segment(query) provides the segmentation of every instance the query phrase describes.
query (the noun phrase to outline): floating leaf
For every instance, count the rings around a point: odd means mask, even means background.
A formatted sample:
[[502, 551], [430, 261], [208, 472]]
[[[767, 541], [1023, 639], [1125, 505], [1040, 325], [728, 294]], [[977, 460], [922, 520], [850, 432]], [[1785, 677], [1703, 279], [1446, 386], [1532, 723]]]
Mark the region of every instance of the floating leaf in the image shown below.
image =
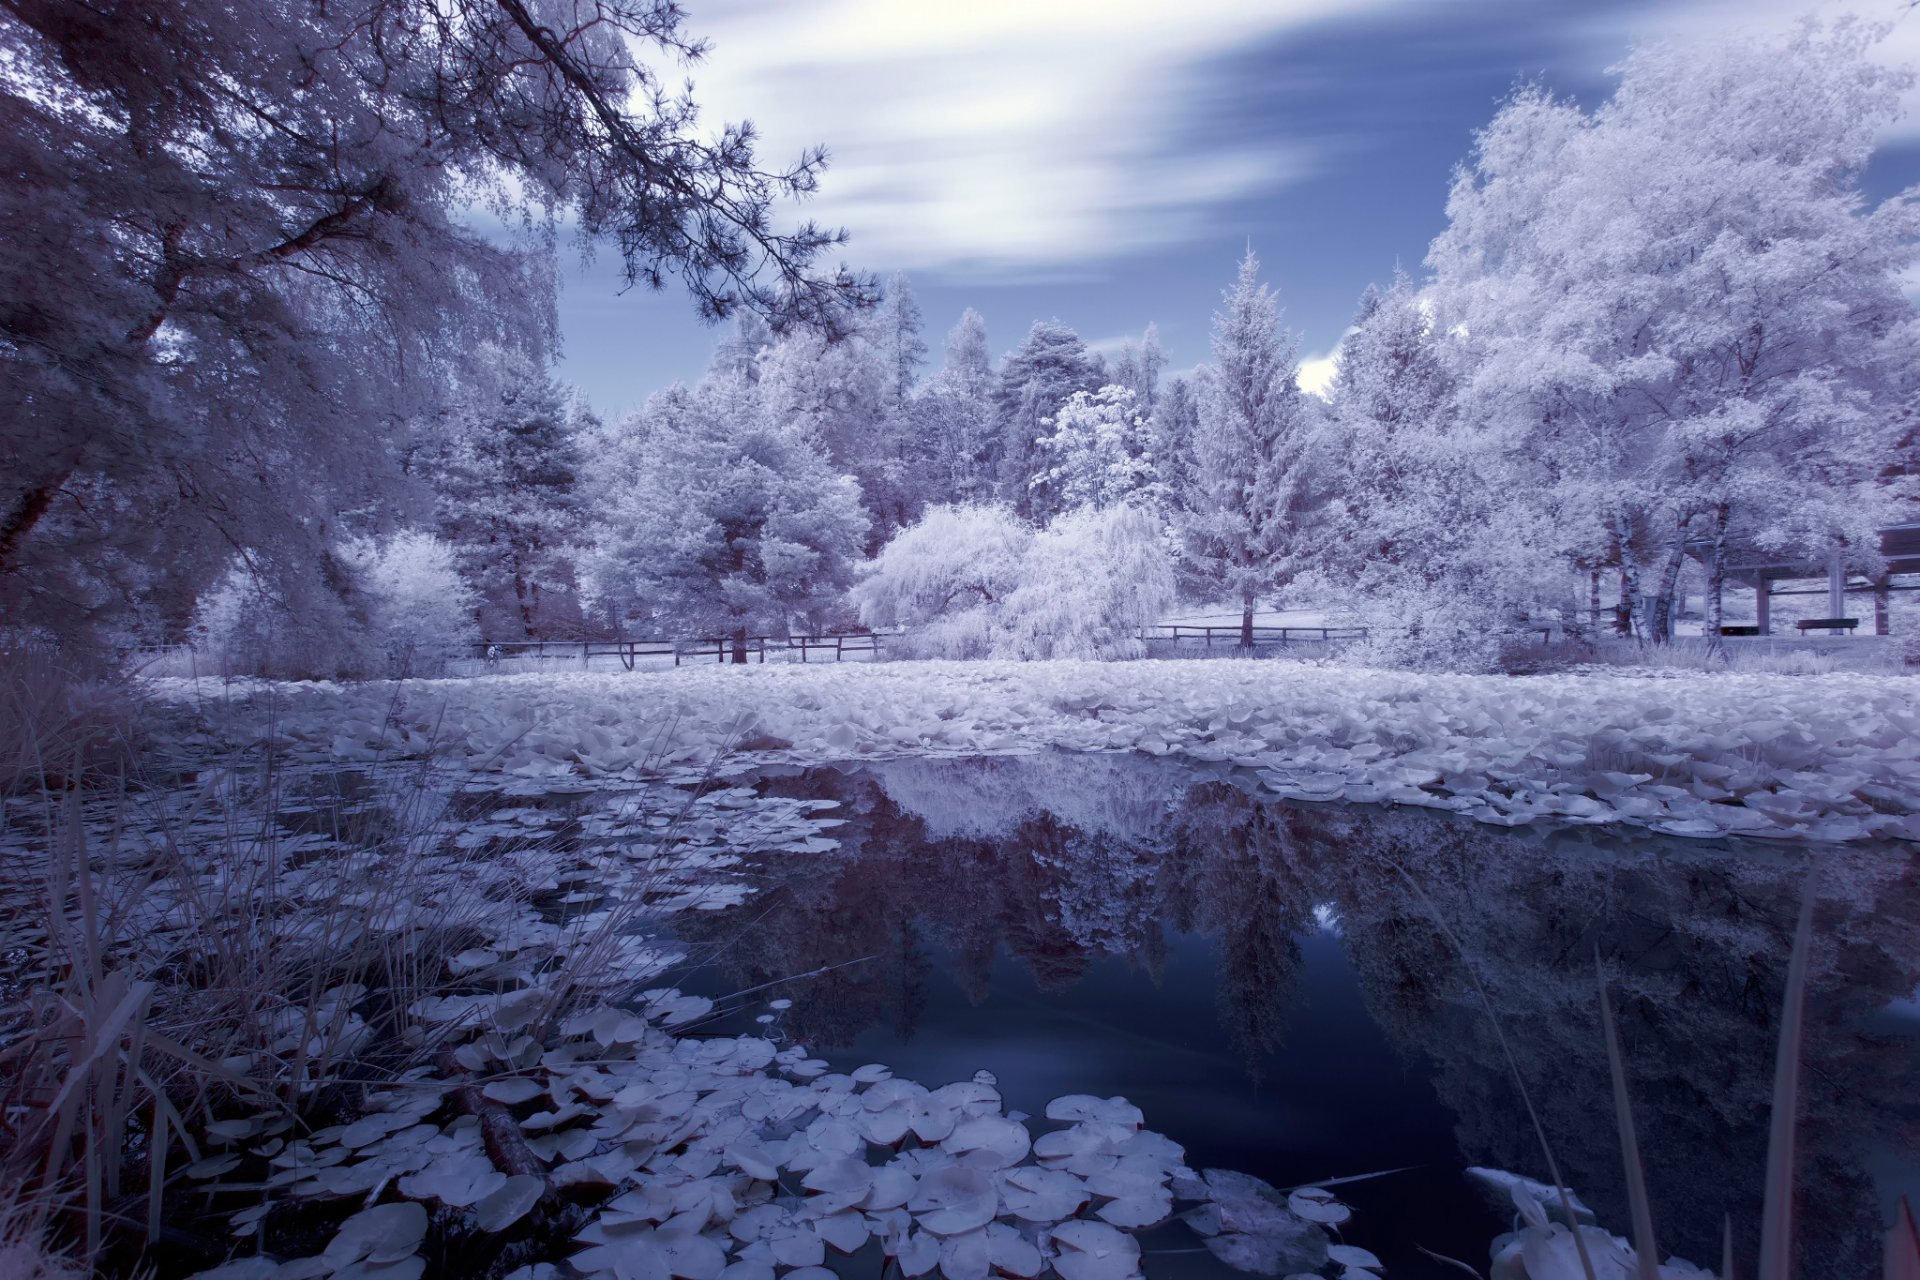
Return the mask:
[[343, 1223], [323, 1252], [322, 1257], [337, 1269], [364, 1259], [377, 1263], [398, 1261], [414, 1254], [425, 1236], [428, 1225], [428, 1214], [423, 1206], [413, 1203], [397, 1203], [376, 1206], [354, 1215]]
[[537, 1204], [546, 1189], [542, 1179], [529, 1175], [511, 1175], [501, 1186], [478, 1201], [473, 1207], [476, 1223], [481, 1230], [489, 1232], [503, 1231], [518, 1221]]
[[1319, 1187], [1308, 1187], [1295, 1190], [1288, 1197], [1288, 1205], [1294, 1214], [1309, 1221], [1327, 1225], [1338, 1225], [1350, 1219], [1353, 1211], [1329, 1192]]
[[949, 1165], [931, 1170], [920, 1179], [916, 1193], [908, 1206], [924, 1229], [942, 1236], [956, 1235], [982, 1228], [995, 1217], [998, 1209], [998, 1194], [988, 1176], [978, 1169], [960, 1165]]

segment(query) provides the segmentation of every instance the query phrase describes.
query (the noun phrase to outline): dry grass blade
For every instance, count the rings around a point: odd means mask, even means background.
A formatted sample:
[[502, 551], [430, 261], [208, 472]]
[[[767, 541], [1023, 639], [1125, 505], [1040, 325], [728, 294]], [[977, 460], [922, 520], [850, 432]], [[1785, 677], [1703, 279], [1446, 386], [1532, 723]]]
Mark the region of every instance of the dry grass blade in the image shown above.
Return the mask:
[[1805, 886], [1788, 969], [1780, 1024], [1761, 1229], [1758, 1280], [1791, 1280], [1793, 1267], [1792, 1246], [1792, 1213], [1793, 1181], [1796, 1158], [1796, 1127], [1808, 962], [1816, 887], [1811, 871]]
[[1583, 1234], [1579, 1229], [1571, 1195], [1566, 1186], [1516, 1057], [1511, 1048], [1490, 998], [1464, 946], [1448, 925], [1429, 895], [1400, 863], [1389, 861], [1426, 909], [1429, 916], [1459, 956], [1480, 1003], [1486, 1013], [1539, 1145], [1569, 1230], [1585, 1280], [1596, 1280], [1596, 1272]]
[[1658, 1253], [1644, 1168], [1633, 1117], [1623, 1054], [1612, 1010], [1600, 957], [1596, 946], [1594, 958], [1602, 1024], [1606, 1044], [1631, 1217], [1638, 1275], [1643, 1280], [1659, 1280]]
[[1883, 1280], [1920, 1280], [1920, 1234], [1907, 1199], [1903, 1196], [1897, 1205], [1895, 1221], [1886, 1234]]
[[1480, 1274], [1474, 1267], [1458, 1259], [1438, 1253], [1423, 1246], [1415, 1245], [1419, 1252], [1440, 1263], [1459, 1270], [1479, 1280]]

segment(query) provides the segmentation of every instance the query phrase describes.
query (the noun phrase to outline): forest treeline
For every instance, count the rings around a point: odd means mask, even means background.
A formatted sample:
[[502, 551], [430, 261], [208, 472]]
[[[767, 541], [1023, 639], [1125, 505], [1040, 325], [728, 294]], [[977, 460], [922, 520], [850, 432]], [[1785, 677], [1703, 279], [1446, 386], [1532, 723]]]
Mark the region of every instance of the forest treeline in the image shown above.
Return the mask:
[[[1493, 664], [1506, 639], [1545, 619], [1576, 633], [1620, 625], [1664, 641], [1683, 567], [1698, 564], [1713, 630], [1731, 557], [1753, 551], [1882, 573], [1876, 533], [1913, 501], [1915, 309], [1905, 292], [1920, 226], [1912, 192], [1870, 202], [1862, 179], [1911, 77], [1872, 60], [1879, 31], [1847, 22], [1778, 40], [1643, 46], [1623, 63], [1613, 97], [1593, 109], [1526, 87], [1502, 106], [1456, 174], [1422, 277], [1398, 273], [1361, 299], [1324, 397], [1301, 390], [1297, 344], [1251, 251], [1220, 297], [1209, 362], [1171, 376], [1153, 327], [1107, 360], [1058, 320], [1039, 320], [999, 360], [979, 312], [960, 315], [937, 350], [906, 277], [874, 282], [808, 267], [834, 237], [812, 228], [775, 247], [795, 264], [770, 285], [746, 277], [741, 254], [770, 237], [767, 201], [811, 186], [819, 158], [771, 179], [735, 150], [683, 153], [710, 191], [749, 193], [734, 225], [652, 203], [652, 236], [616, 235], [635, 279], [687, 276], [709, 314], [734, 318], [701, 380], [656, 391], [638, 413], [604, 422], [552, 372], [551, 217], [650, 178], [630, 138], [595, 125], [595, 98], [567, 75], [569, 54], [507, 24], [494, 45], [454, 43], [497, 91], [528, 74], [556, 77], [566, 111], [517, 139], [444, 117], [446, 85], [374, 83], [373, 66], [312, 55], [345, 105], [377, 116], [404, 107], [422, 138], [463, 149], [471, 171], [368, 138], [320, 171], [257, 130], [228, 137], [232, 163], [296, 169], [308, 224], [288, 236], [287, 184], [236, 178], [256, 204], [228, 208], [195, 189], [178, 209], [132, 210], [144, 182], [182, 185], [178, 139], [231, 113], [199, 70], [155, 97], [49, 18], [36, 29], [47, 72], [93, 108], [9, 98], [24, 133], [7, 142], [71, 200], [23, 215], [40, 251], [96, 263], [95, 275], [29, 282], [13, 250], [6, 327], [16, 410], [5, 439], [11, 513], [0, 540], [8, 632], [101, 647], [197, 640], [292, 675], [426, 668], [484, 638], [737, 634], [908, 624], [925, 654], [1119, 657], [1180, 596], [1252, 612], [1289, 596], [1337, 604], [1371, 629], [1374, 659], [1469, 669]], [[490, 197], [547, 230], [513, 251], [475, 235], [453, 214], [479, 174], [508, 175]], [[598, 158], [603, 188], [528, 157], [527, 143], [560, 138]], [[139, 171], [110, 191], [85, 164], [49, 169], [57, 145]], [[268, 70], [244, 79], [260, 118], [318, 109], [273, 97]], [[689, 132], [692, 116], [656, 97], [654, 126]], [[651, 72], [604, 50], [607, 70], [652, 85]], [[102, 272], [118, 272], [126, 296], [104, 317]], [[677, 53], [677, 25], [651, 34]]]

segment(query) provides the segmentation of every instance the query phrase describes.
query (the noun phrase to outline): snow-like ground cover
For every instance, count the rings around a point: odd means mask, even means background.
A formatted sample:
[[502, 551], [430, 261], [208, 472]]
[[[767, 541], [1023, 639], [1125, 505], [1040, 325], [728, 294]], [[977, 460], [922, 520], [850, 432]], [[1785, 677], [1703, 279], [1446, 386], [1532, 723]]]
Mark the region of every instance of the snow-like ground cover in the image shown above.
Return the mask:
[[1145, 752], [1250, 768], [1277, 795], [1310, 800], [1405, 804], [1448, 809], [1487, 823], [1631, 823], [1682, 836], [1745, 835], [1820, 841], [1920, 837], [1920, 686], [1908, 677], [1727, 675], [1656, 681], [1598, 674], [1516, 677], [1415, 674], [1299, 664], [1156, 661], [1110, 664], [1067, 662], [880, 663], [872, 666], [704, 668], [636, 675], [561, 674], [379, 685], [253, 686], [249, 696], [211, 698], [206, 683], [154, 681], [163, 697], [200, 702], [223, 739], [258, 732], [271, 690], [274, 732], [294, 758], [360, 761], [443, 752], [532, 785], [564, 778], [609, 779], [762, 763], [1057, 750]]

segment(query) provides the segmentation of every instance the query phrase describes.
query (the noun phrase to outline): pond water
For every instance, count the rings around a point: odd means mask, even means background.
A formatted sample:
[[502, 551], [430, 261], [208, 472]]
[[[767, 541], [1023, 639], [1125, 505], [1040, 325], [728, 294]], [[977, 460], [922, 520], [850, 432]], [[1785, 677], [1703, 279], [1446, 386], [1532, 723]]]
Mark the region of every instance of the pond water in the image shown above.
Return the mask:
[[[1488, 1245], [1507, 1219], [1463, 1172], [1469, 1164], [1547, 1175], [1515, 1078], [1524, 1079], [1567, 1181], [1616, 1233], [1629, 1229], [1593, 961], [1602, 957], [1619, 1020], [1662, 1251], [1717, 1266], [1722, 1217], [1730, 1214], [1742, 1256], [1754, 1256], [1781, 990], [1802, 885], [1810, 870], [1819, 877], [1797, 1189], [1803, 1277], [1878, 1275], [1879, 1232], [1898, 1196], [1920, 1189], [1919, 891], [1912, 852], [1896, 847], [1791, 848], [1590, 830], [1508, 831], [1423, 812], [1273, 802], [1242, 778], [1131, 756], [1043, 756], [908, 761], [761, 773], [753, 783], [763, 795], [838, 802], [837, 850], [749, 854], [744, 869], [761, 891], [732, 911], [697, 914], [679, 932], [705, 966], [686, 986], [716, 994], [836, 966], [789, 987], [782, 1029], [842, 1069], [877, 1061], [930, 1085], [993, 1071], [1010, 1107], [1036, 1114], [1061, 1093], [1123, 1094], [1187, 1151], [1190, 1166], [1234, 1168], [1282, 1185], [1408, 1166], [1405, 1171], [1340, 1189], [1359, 1211], [1346, 1236], [1380, 1254], [1394, 1276], [1457, 1276], [1418, 1247], [1486, 1266]], [[1149, 1275], [1229, 1275], [1206, 1253], [1153, 1254]]]

